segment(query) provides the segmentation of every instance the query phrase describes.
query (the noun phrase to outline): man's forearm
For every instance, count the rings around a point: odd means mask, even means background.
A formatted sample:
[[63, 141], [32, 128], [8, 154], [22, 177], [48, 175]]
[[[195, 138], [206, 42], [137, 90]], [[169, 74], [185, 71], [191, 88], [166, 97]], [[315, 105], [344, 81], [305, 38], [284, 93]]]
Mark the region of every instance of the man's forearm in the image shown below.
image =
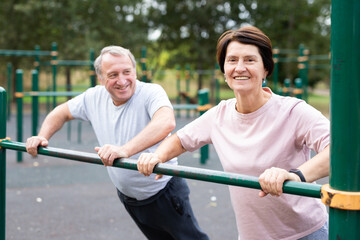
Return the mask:
[[60, 105], [53, 110], [53, 111], [48, 114], [43, 123], [38, 134], [38, 136], [44, 137], [45, 138], [49, 140], [59, 129], [61, 129], [65, 122], [70, 120], [74, 118], [72, 118], [67, 106], [65, 102], [64, 104]]
[[145, 128], [136, 136], [123, 146], [124, 151], [130, 156], [134, 155], [158, 143], [168, 136], [175, 127], [175, 121], [172, 109], [166, 107], [162, 107], [154, 114], [153, 118]]

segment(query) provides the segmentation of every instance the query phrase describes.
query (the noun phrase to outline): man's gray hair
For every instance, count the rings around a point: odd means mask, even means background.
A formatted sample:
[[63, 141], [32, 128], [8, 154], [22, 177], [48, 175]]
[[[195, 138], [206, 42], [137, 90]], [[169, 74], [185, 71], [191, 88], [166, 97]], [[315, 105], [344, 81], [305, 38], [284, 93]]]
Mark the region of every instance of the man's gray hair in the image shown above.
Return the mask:
[[100, 54], [96, 59], [94, 62], [94, 66], [96, 74], [101, 78], [102, 78], [102, 71], [101, 67], [103, 55], [107, 53], [108, 53], [115, 56], [128, 56], [130, 59], [132, 63], [134, 68], [136, 68], [136, 62], [135, 58], [131, 52], [129, 50], [119, 46], [107, 46], [102, 49]]

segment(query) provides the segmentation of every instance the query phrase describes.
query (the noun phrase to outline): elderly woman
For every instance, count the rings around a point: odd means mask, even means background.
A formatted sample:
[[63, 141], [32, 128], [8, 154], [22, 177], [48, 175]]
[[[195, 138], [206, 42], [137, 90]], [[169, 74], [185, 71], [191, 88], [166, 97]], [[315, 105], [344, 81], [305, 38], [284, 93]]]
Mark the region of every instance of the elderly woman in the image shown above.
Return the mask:
[[[329, 159], [330, 125], [328, 119], [315, 109], [302, 100], [290, 97], [283, 97], [275, 94], [268, 88], [261, 87], [264, 79], [272, 73], [274, 65], [272, 57], [271, 40], [261, 31], [257, 27], [247, 26], [234, 31], [227, 31], [219, 38], [217, 46], [217, 59], [228, 85], [234, 92], [235, 98], [223, 101], [164, 141], [153, 154], [143, 154], [138, 160], [138, 170], [145, 175], [151, 174], [155, 165], [159, 163], [163, 163], [187, 151], [193, 151], [207, 144], [213, 144], [215, 148], [225, 171], [256, 176], [258, 176], [263, 191], [230, 186], [230, 193], [240, 239], [328, 239], [327, 222], [328, 215], [325, 206], [317, 199], [292, 195], [282, 194], [282, 189], [284, 181], [312, 182], [328, 175], [329, 171]], [[310, 158], [310, 149], [318, 152], [316, 156]], [[264, 197], [269, 194], [273, 196]]]

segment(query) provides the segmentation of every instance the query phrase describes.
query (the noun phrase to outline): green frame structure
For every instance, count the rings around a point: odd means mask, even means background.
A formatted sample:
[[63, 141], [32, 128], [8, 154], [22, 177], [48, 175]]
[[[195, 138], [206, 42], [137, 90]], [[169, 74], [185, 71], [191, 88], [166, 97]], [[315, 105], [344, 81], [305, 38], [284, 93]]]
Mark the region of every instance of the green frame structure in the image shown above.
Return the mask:
[[[359, 239], [360, 233], [360, 116], [360, 49], [358, 45], [360, 41], [360, 0], [332, 0], [331, 6], [332, 12], [331, 59], [331, 122], [330, 181], [329, 189], [321, 190], [321, 197], [327, 194], [329, 198], [325, 202], [329, 207], [329, 239], [341, 239], [354, 240]], [[260, 189], [257, 178], [244, 175], [232, 174], [216, 171], [178, 166], [174, 169], [167, 169], [166, 164], [158, 164], [153, 172], [212, 182]], [[24, 143], [6, 140], [6, 114], [7, 100], [6, 91], [0, 87], [0, 140], [0, 197], [0, 240], [5, 240], [6, 172], [6, 148], [18, 151], [25, 151]], [[99, 164], [103, 164], [96, 154], [92, 154], [53, 148], [39, 148], [39, 154]], [[320, 197], [320, 185], [294, 182], [285, 182], [284, 187], [284, 193], [303, 195], [299, 190], [305, 188], [306, 192], [311, 191], [311, 197]], [[136, 170], [136, 160], [126, 159], [119, 159], [114, 162], [115, 166]], [[350, 206], [340, 201], [336, 204], [332, 203], [340, 193], [350, 201]], [[308, 189], [310, 186], [315, 189]]]
[[[198, 180], [235, 186], [248, 187], [248, 188], [261, 189], [261, 187], [257, 177], [219, 171], [197, 168], [183, 166], [164, 164], [159, 164], [154, 168], [154, 172], [156, 173]], [[6, 91], [0, 86], [0, 99], [2, 104], [0, 106], [0, 164], [0, 235], [0, 240], [5, 240], [6, 212], [5, 214], [6, 204], [6, 149], [13, 150], [20, 152], [26, 152], [25, 143], [12, 141], [6, 138], [6, 96]], [[103, 163], [97, 154], [50, 147], [44, 148], [40, 146], [38, 154], [43, 155], [67, 159], [89, 163], [102, 165]], [[285, 183], [283, 189], [284, 193], [292, 194], [310, 197], [319, 198], [321, 197], [321, 185], [308, 183], [292, 182], [290, 181]], [[124, 168], [132, 170], [137, 170], [137, 160], [125, 158], [121, 159], [116, 159], [113, 164], [114, 167]]]
[[[332, 0], [331, 7], [331, 100], [331, 140], [330, 184], [330, 188], [336, 190], [345, 191], [348, 196], [358, 202], [357, 210], [348, 210], [330, 206], [329, 229], [329, 239], [359, 239], [360, 233], [360, 196], [352, 197], [351, 193], [360, 193], [360, 67], [360, 50], [359, 46], [360, 40], [360, 0]], [[336, 196], [332, 194], [333, 200]]]

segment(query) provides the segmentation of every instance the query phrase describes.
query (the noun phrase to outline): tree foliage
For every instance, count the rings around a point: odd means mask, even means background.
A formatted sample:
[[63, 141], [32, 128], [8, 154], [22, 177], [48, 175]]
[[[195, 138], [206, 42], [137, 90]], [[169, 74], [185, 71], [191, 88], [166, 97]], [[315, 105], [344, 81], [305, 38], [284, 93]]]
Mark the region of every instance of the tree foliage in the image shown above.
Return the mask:
[[[227, 0], [110, 0], [103, 1], [93, 0], [49, 0], [45, 1], [33, 0], [1, 0], [0, 5], [0, 49], [21, 49], [32, 50], [38, 44], [42, 50], [50, 50], [51, 42], [58, 42], [59, 59], [88, 59], [90, 47], [97, 52], [106, 45], [121, 45], [132, 50], [136, 57], [140, 58], [140, 50], [142, 46], [148, 46], [149, 52], [148, 56], [152, 61], [155, 67], [171, 67], [188, 64], [194, 69], [212, 69], [215, 64], [215, 55], [217, 39], [225, 30], [237, 28], [245, 24], [251, 24], [259, 27], [272, 39], [273, 45], [280, 48], [295, 49], [302, 43], [314, 54], [327, 54], [330, 50], [330, 0], [276, 0], [272, 1], [262, 0], [245, 0], [241, 1]], [[294, 67], [285, 68], [284, 75], [294, 74]], [[1, 67], [10, 58], [0, 57]], [[18, 64], [23, 59], [11, 58]], [[318, 79], [324, 76], [317, 74]]]
[[[161, 32], [158, 42], [162, 49], [166, 49], [170, 51], [177, 49], [172, 61], [169, 61], [169, 65], [191, 63], [194, 69], [213, 68], [215, 61], [215, 51], [217, 40], [225, 30], [238, 28], [246, 24], [251, 24], [260, 28], [272, 39], [273, 45], [283, 49], [297, 49], [301, 43], [316, 54], [328, 54], [330, 50], [330, 25], [326, 21], [330, 16], [330, 0], [307, 1], [303, 0], [288, 1], [284, 0], [271, 1], [261, 0], [228, 1], [210, 0], [158, 0], [150, 7], [149, 28], [158, 28]], [[284, 64], [281, 77], [295, 77], [297, 63], [291, 64]]]

